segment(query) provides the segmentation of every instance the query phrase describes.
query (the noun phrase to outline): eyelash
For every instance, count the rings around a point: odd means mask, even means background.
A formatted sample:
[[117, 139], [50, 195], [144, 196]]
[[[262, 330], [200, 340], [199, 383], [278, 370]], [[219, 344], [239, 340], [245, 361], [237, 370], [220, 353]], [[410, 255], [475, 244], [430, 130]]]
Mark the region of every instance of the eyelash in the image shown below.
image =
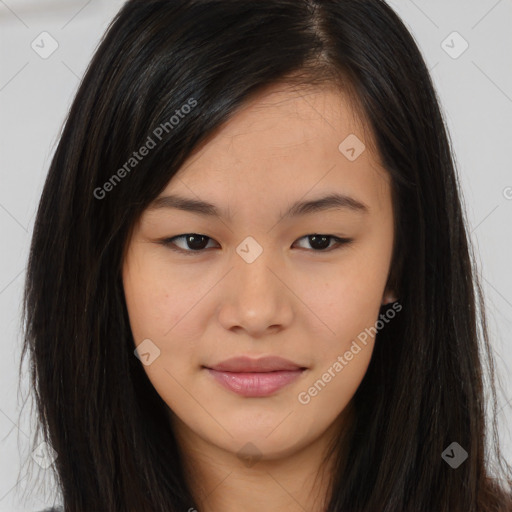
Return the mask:
[[[186, 234], [178, 235], [174, 237], [165, 239], [160, 242], [164, 246], [176, 252], [189, 256], [204, 253], [206, 249], [194, 250], [187, 250], [179, 248], [174, 244], [174, 240], [183, 239], [191, 235], [203, 237], [209, 240], [213, 240], [212, 238], [196, 233], [188, 233]], [[333, 235], [317, 234], [313, 234], [309, 235], [305, 235], [297, 240], [300, 240], [314, 236], [329, 238], [336, 242], [337, 244], [327, 249], [319, 250], [311, 249], [312, 252], [325, 253], [340, 249], [344, 246], [350, 245], [354, 240], [350, 238], [341, 238]]]

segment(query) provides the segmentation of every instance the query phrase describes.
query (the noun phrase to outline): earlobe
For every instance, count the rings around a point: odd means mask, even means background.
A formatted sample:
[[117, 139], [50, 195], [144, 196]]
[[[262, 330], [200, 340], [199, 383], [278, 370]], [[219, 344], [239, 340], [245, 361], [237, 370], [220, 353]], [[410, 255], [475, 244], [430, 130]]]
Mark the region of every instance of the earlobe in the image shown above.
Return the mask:
[[383, 306], [397, 301], [398, 299], [395, 294], [394, 292], [390, 291], [388, 292], [386, 292], [383, 297], [382, 304]]

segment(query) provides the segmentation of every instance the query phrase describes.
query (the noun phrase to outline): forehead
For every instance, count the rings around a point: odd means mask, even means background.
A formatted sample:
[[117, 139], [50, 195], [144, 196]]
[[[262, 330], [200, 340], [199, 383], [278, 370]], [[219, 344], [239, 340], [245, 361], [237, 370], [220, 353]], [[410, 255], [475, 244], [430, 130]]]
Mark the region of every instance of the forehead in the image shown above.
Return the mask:
[[314, 146], [317, 151], [327, 148], [332, 149], [344, 134], [358, 133], [362, 139], [363, 125], [346, 94], [333, 86], [313, 87], [299, 87], [283, 84], [273, 84], [265, 89], [239, 110], [201, 146], [189, 158], [182, 169], [193, 165], [195, 161], [201, 160], [201, 168], [205, 161], [214, 158], [242, 159], [251, 157], [258, 160], [279, 157], [291, 158], [303, 148], [310, 148]]
[[[305, 195], [310, 191], [314, 195], [331, 191], [350, 194], [358, 189], [361, 201], [367, 203], [380, 203], [385, 198], [388, 174], [379, 164], [379, 157], [370, 150], [374, 142], [367, 140], [369, 133], [355, 111], [347, 95], [333, 86], [299, 88], [275, 83], [256, 96], [236, 113], [192, 153], [161, 195], [172, 192], [187, 192], [199, 199], [208, 199], [215, 203], [225, 205], [227, 196], [230, 204], [238, 203], [237, 199], [246, 202], [256, 197], [265, 198], [268, 205], [280, 197], [279, 204]], [[355, 146], [359, 155], [350, 160], [344, 152], [347, 145]]]

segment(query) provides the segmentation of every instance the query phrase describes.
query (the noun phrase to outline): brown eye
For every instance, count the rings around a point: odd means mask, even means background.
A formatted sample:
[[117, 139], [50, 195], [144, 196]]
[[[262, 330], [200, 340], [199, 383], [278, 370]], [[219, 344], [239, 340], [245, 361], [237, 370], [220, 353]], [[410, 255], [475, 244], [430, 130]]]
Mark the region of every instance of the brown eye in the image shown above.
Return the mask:
[[[209, 242], [214, 240], [205, 235], [194, 233], [187, 233], [163, 240], [161, 243], [165, 246], [177, 252], [184, 253], [188, 255], [198, 254], [205, 251]], [[313, 234], [302, 237], [300, 240], [307, 239], [313, 252], [329, 252], [351, 243], [354, 239], [346, 238], [341, 238], [331, 235]], [[180, 241], [181, 246], [175, 242]]]
[[[163, 245], [170, 248], [175, 251], [187, 253], [201, 252], [207, 247], [208, 241], [212, 239], [204, 235], [193, 233], [176, 236], [162, 241]], [[177, 246], [175, 241], [181, 240], [184, 247]]]
[[[298, 240], [308, 239], [308, 242], [315, 252], [329, 252], [340, 247], [341, 246], [349, 244], [353, 241], [353, 239], [336, 237], [332, 235], [315, 234], [311, 235], [308, 235]], [[331, 242], [335, 242], [333, 246], [330, 246]]]

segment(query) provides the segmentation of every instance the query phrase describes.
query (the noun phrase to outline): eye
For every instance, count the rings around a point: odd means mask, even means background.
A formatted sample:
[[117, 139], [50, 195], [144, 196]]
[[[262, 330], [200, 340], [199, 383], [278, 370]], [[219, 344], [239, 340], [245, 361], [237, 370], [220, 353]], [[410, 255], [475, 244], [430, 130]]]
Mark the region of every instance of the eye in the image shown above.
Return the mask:
[[[190, 234], [185, 234], [166, 239], [162, 241], [163, 245], [175, 251], [185, 253], [202, 252], [206, 245], [205, 241], [212, 239], [204, 235], [193, 233], [188, 233]], [[180, 240], [185, 244], [186, 248], [181, 248], [174, 242]]]
[[[340, 248], [341, 246], [348, 245], [353, 242], [353, 239], [347, 238], [340, 238], [332, 235], [316, 234], [312, 234], [301, 238], [300, 240], [307, 239], [310, 244], [315, 250], [315, 252], [329, 252], [336, 249]], [[333, 246], [330, 246], [330, 241], [335, 242]]]
[[[208, 244], [208, 240], [214, 241], [205, 235], [194, 233], [189, 233], [165, 239], [161, 241], [162, 244], [174, 251], [191, 255], [194, 253], [202, 253]], [[329, 252], [352, 243], [354, 239], [346, 238], [340, 238], [333, 235], [315, 234], [303, 236], [300, 240], [307, 239], [313, 249], [313, 252]], [[185, 248], [180, 247], [175, 241], [181, 241], [185, 246]], [[334, 241], [334, 245], [330, 244]]]

